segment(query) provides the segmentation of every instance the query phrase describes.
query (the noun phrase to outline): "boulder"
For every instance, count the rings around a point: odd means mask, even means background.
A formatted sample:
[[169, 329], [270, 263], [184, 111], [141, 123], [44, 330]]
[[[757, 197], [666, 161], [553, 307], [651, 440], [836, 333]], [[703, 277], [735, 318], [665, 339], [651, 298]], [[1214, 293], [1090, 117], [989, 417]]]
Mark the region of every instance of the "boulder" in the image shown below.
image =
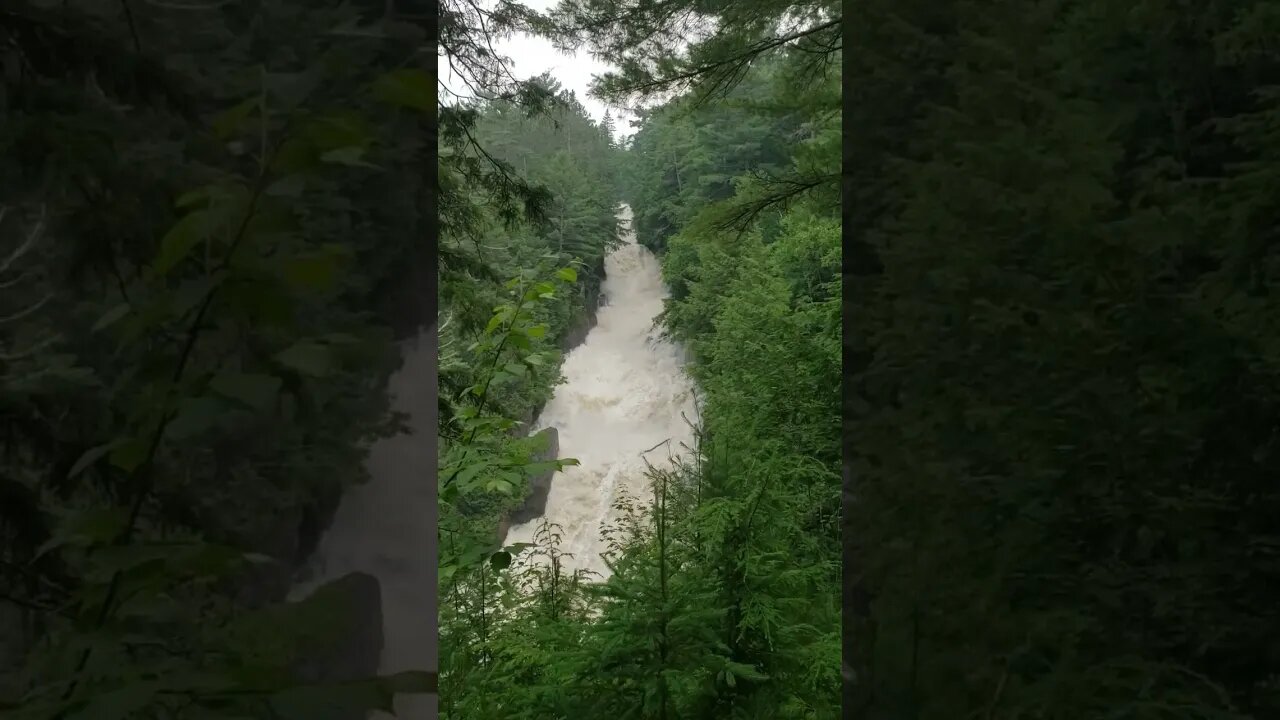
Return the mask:
[[368, 678], [378, 673], [384, 639], [380, 583], [374, 576], [361, 572], [352, 572], [324, 585], [295, 605], [307, 606], [299, 610], [315, 621], [299, 639], [296, 669], [300, 679], [309, 683], [344, 682]]
[[[384, 640], [380, 583], [373, 575], [354, 571], [323, 586], [301, 602], [310, 606], [303, 610], [314, 622], [295, 647], [295, 673], [300, 682], [317, 685], [367, 680], [378, 674]], [[304, 716], [314, 720], [365, 720], [372, 716], [361, 704], [359, 695], [344, 691], [335, 685], [336, 692], [327, 698], [322, 695], [311, 700]]]
[[[530, 478], [529, 492], [522, 504], [500, 523], [498, 537], [505, 537], [509, 525], [525, 523], [544, 514], [552, 478], [555, 473], [555, 469], [550, 469]], [[545, 439], [545, 448], [532, 459], [536, 462], [541, 462], [556, 459], [559, 452], [557, 428], [551, 427], [542, 430], [534, 436]]]

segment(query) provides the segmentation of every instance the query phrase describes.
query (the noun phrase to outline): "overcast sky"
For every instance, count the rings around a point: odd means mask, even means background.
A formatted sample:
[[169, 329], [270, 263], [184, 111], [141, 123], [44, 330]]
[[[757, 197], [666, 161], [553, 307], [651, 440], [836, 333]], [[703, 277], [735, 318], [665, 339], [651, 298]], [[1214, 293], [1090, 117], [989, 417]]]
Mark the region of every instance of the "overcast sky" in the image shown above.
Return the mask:
[[[585, 48], [572, 55], [558, 51], [549, 40], [521, 33], [495, 43], [495, 51], [513, 60], [513, 73], [519, 78], [526, 79], [549, 71], [566, 90], [573, 90], [579, 100], [598, 123], [608, 109], [615, 120], [615, 135], [619, 137], [630, 136], [633, 131], [629, 124], [630, 114], [618, 107], [609, 107], [599, 100], [588, 95], [588, 88], [594, 76], [603, 74], [614, 67], [593, 58]], [[447, 88], [461, 89], [461, 83], [451, 78], [451, 71], [444, 58], [438, 58], [439, 77]], [[556, 4], [556, 0], [523, 0], [523, 4], [537, 11], [546, 11]]]

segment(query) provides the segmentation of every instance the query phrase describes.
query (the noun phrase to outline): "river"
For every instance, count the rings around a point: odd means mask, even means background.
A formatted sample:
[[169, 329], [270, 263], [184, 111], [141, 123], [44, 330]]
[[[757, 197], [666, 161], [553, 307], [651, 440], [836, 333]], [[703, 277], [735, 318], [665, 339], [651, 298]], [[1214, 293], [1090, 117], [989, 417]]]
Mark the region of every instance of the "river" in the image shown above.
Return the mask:
[[567, 467], [552, 478], [543, 516], [509, 528], [505, 543], [531, 542], [544, 519], [560, 527], [562, 538], [561, 550], [572, 555], [562, 563], [567, 570], [586, 570], [606, 578], [609, 572], [601, 556], [606, 547], [600, 528], [619, 517], [613, 506], [623, 493], [644, 502], [650, 495], [645, 459], [659, 467], [694, 441], [689, 422], [697, 422], [693, 383], [684, 370], [684, 354], [680, 347], [661, 337], [654, 323], [668, 294], [656, 256], [637, 243], [629, 207], [623, 205], [619, 216], [624, 225], [623, 243], [605, 259], [606, 278], [602, 287], [603, 304], [597, 312], [597, 322], [583, 343], [566, 354], [562, 370], [565, 379], [541, 413], [531, 431], [555, 426], [559, 440], [559, 456], [576, 458], [581, 465]]

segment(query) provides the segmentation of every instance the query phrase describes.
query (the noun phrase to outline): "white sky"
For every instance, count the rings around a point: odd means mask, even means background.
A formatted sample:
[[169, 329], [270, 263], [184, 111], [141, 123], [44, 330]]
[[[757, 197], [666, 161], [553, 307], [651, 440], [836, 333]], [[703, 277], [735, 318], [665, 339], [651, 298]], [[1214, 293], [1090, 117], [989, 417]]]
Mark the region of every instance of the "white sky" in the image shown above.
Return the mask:
[[[594, 58], [585, 47], [572, 55], [557, 50], [549, 40], [520, 33], [506, 39], [495, 41], [494, 48], [498, 53], [511, 59], [513, 72], [517, 78], [526, 79], [549, 71], [565, 89], [574, 91], [578, 99], [597, 122], [601, 121], [607, 109], [615, 120], [615, 136], [621, 138], [629, 136], [634, 132], [629, 123], [633, 116], [622, 108], [607, 105], [588, 94], [588, 88], [594, 76], [603, 74], [615, 67]], [[439, 77], [446, 88], [461, 89], [461, 83], [451, 80], [452, 74], [446, 60], [442, 57], [437, 59]], [[556, 0], [523, 0], [523, 4], [539, 12], [547, 11], [556, 4]]]

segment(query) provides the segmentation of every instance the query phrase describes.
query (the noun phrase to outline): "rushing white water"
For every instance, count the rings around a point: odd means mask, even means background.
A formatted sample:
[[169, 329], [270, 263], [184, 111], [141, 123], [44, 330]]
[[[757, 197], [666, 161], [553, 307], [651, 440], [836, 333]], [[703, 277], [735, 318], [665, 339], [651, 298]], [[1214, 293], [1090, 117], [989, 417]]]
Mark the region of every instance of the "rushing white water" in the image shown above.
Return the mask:
[[[403, 366], [390, 378], [388, 390], [395, 410], [408, 414], [408, 432], [378, 441], [372, 447], [366, 461], [370, 482], [346, 490], [331, 524], [310, 561], [312, 577], [293, 588], [291, 599], [303, 598], [320, 585], [353, 572], [364, 572], [379, 579], [381, 593], [383, 646], [379, 672], [385, 674], [407, 671], [436, 671], [435, 562], [425, 550], [434, 533], [432, 505], [435, 501], [430, 471], [435, 465], [430, 442], [436, 405], [433, 367], [435, 360], [432, 346], [421, 336], [402, 347]], [[436, 697], [427, 695], [400, 695], [394, 700], [397, 720], [424, 720], [435, 717]], [[380, 711], [371, 718], [390, 718]]]
[[560, 526], [564, 551], [573, 555], [564, 562], [567, 570], [586, 569], [606, 577], [608, 570], [600, 555], [606, 547], [600, 532], [602, 525], [617, 518], [612, 506], [622, 492], [643, 501], [650, 492], [644, 459], [659, 467], [692, 443], [696, 409], [692, 382], [684, 371], [682, 350], [663, 338], [653, 324], [667, 294], [657, 258], [635, 240], [630, 208], [624, 205], [619, 215], [625, 224], [624, 244], [605, 258], [606, 278], [602, 287], [605, 304], [598, 310], [597, 321], [582, 344], [568, 353], [562, 366], [565, 379], [543, 411], [532, 431], [555, 426], [559, 440], [559, 457], [573, 457], [581, 462], [553, 476], [543, 516], [509, 528], [505, 543], [531, 542], [543, 519]]

